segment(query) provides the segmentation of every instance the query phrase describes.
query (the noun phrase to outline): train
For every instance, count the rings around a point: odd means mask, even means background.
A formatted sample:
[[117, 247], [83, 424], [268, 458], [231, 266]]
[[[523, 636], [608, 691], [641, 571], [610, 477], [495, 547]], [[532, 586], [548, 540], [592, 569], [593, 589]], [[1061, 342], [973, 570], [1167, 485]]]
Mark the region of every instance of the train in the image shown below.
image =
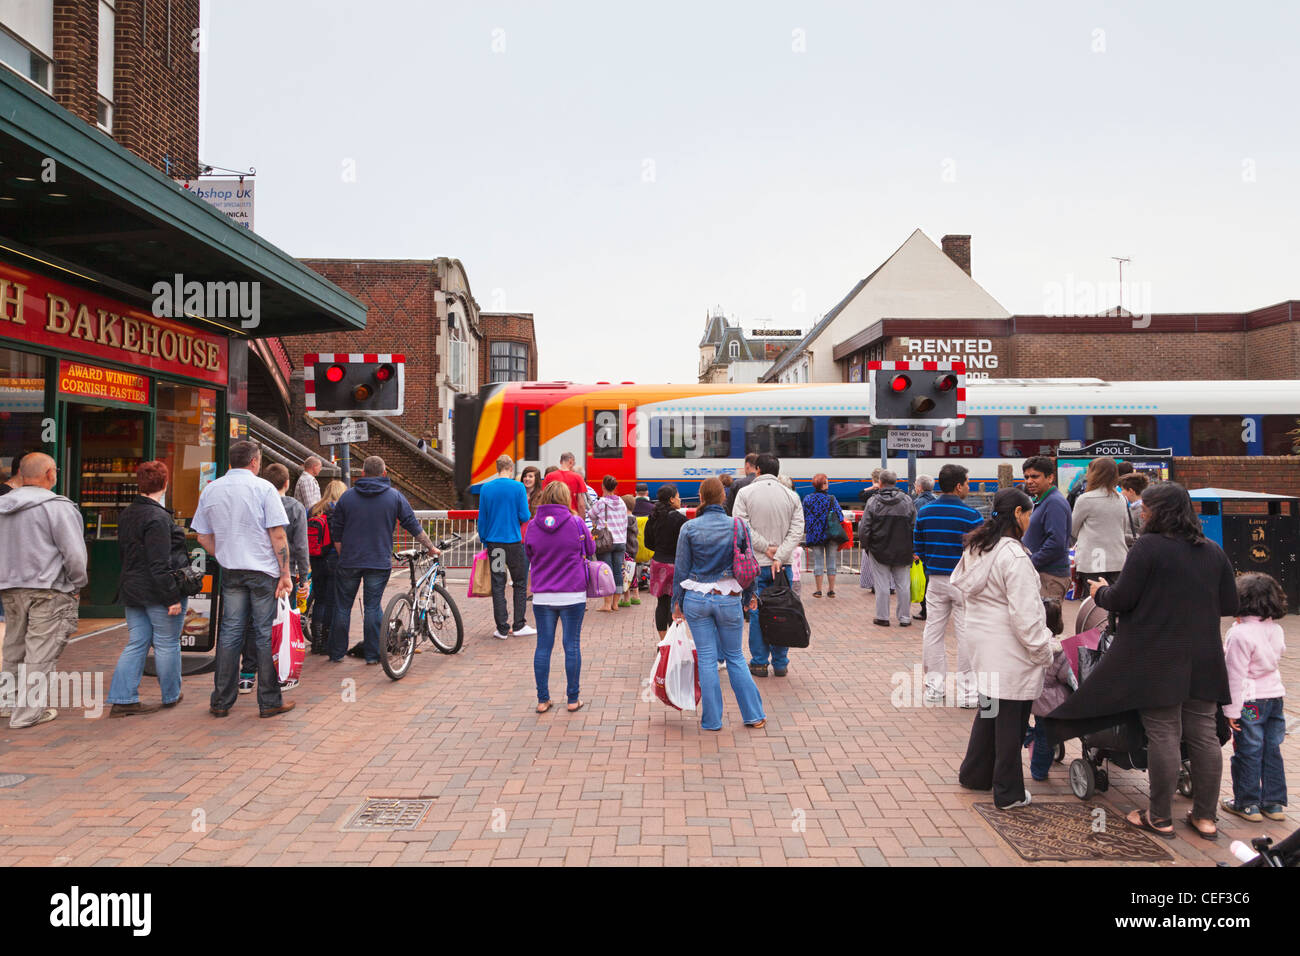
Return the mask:
[[[860, 383], [663, 385], [631, 383], [514, 382], [486, 385], [475, 395], [458, 396], [454, 407], [455, 487], [463, 505], [471, 505], [482, 483], [494, 476], [497, 457], [506, 453], [521, 467], [558, 465], [562, 452], [573, 452], [594, 488], [607, 473], [617, 479], [620, 495], [645, 482], [652, 497], [663, 483], [676, 484], [684, 501], [696, 500], [700, 482], [712, 476], [743, 474], [743, 459], [748, 452], [773, 452], [801, 495], [809, 489], [814, 475], [824, 472], [840, 502], [858, 502], [875, 466], [887, 467], [907, 476], [907, 455], [882, 449], [888, 427], [870, 425], [868, 386]], [[1091, 378], [1055, 379], [968, 379], [966, 417], [961, 425], [933, 428], [932, 451], [918, 454], [917, 473], [933, 475], [947, 462], [966, 466], [975, 490], [996, 485], [999, 465], [1010, 464], [1018, 478], [1023, 459], [1037, 454], [1056, 455], [1060, 443], [1123, 439], [1145, 448], [1171, 449], [1173, 456], [1292, 455], [1300, 425], [1300, 381], [1107, 381]]]

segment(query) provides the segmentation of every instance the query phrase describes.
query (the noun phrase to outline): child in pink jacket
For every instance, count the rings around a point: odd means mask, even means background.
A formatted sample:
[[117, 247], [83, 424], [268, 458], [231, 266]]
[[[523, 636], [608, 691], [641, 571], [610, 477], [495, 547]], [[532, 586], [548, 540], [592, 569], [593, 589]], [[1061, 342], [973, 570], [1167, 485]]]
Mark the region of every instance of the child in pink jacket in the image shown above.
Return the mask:
[[1233, 731], [1234, 754], [1230, 759], [1234, 798], [1221, 800], [1223, 810], [1253, 822], [1284, 819], [1287, 795], [1281, 748], [1286, 729], [1283, 712], [1284, 686], [1278, 667], [1285, 648], [1283, 629], [1277, 622], [1286, 613], [1287, 599], [1277, 581], [1268, 575], [1254, 573], [1238, 576], [1239, 616], [1227, 635], [1224, 648], [1232, 700], [1223, 710]]

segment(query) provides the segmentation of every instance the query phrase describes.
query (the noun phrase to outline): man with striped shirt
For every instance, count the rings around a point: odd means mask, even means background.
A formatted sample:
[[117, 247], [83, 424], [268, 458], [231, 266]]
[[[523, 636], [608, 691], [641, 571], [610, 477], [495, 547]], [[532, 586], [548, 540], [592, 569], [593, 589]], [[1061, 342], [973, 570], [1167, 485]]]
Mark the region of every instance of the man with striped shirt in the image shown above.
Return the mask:
[[945, 700], [946, 666], [945, 634], [949, 618], [953, 622], [957, 643], [956, 695], [959, 706], [969, 708], [979, 706], [965, 630], [964, 607], [959, 593], [950, 585], [950, 577], [963, 552], [963, 536], [983, 524], [980, 514], [962, 502], [969, 492], [968, 473], [964, 467], [948, 464], [940, 470], [938, 478], [940, 497], [920, 509], [914, 528], [914, 549], [928, 576], [926, 599], [927, 616], [922, 647], [926, 703], [940, 704]]

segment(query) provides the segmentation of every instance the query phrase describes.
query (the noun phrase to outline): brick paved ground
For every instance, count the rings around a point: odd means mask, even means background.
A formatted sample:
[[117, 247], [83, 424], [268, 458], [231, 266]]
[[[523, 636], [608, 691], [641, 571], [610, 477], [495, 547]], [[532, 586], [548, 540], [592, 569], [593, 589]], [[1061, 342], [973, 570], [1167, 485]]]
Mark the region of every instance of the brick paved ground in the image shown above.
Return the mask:
[[[641, 698], [655, 643], [650, 603], [612, 615], [589, 612], [583, 632], [583, 711], [570, 716], [563, 708], [563, 658], [557, 646], [551, 693], [561, 704], [544, 716], [533, 713], [532, 639], [493, 640], [489, 602], [461, 600], [467, 626], [466, 647], [452, 658], [426, 650], [399, 684], [352, 658], [338, 666], [309, 657], [303, 684], [287, 695], [299, 708], [274, 720], [259, 720], [254, 698], [244, 695], [226, 720], [207, 715], [211, 676], [187, 678], [182, 706], [150, 716], [113, 720], [68, 713], [49, 724], [17, 733], [0, 724], [0, 774], [27, 774], [28, 780], [0, 791], [0, 864], [378, 864], [438, 862], [515, 865], [602, 864], [854, 864], [916, 866], [1017, 865], [1022, 861], [971, 809], [990, 797], [964, 791], [954, 782], [973, 712], [944, 708], [894, 707], [891, 676], [918, 663], [921, 627], [878, 629], [855, 578], [844, 578], [836, 600], [807, 601], [814, 628], [813, 648], [793, 652], [789, 677], [759, 679], [769, 722], [763, 730], [744, 729], [724, 680], [724, 731], [703, 733], [694, 718]], [[431, 811], [413, 831], [366, 833], [340, 830], [367, 797], [434, 797]], [[1228, 817], [1217, 845], [1183, 837], [1166, 845], [1183, 865], [1227, 860], [1230, 839], [1266, 832], [1278, 838], [1294, 829], [1299, 813], [1286, 823], [1250, 824]], [[125, 630], [79, 640], [63, 655], [62, 670], [103, 670], [105, 693]], [[1147, 785], [1142, 772], [1112, 771], [1112, 789], [1097, 801], [1109, 811], [1138, 806]], [[1292, 650], [1283, 675], [1300, 698], [1300, 617], [1287, 619]], [[1055, 766], [1047, 783], [1031, 785], [1036, 800], [1072, 800], [1063, 767]], [[1284, 748], [1294, 792], [1300, 755], [1294, 732]], [[158, 700], [157, 683], [146, 677], [143, 699]], [[347, 681], [355, 681], [355, 703], [344, 700]]]

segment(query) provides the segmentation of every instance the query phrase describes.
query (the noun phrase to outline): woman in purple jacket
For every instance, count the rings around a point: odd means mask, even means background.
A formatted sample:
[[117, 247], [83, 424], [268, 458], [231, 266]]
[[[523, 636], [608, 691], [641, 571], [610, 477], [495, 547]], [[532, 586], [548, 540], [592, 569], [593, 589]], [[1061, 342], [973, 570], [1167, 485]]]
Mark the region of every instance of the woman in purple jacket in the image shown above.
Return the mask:
[[581, 662], [579, 638], [587, 600], [587, 560], [595, 555], [594, 542], [583, 521], [572, 512], [570, 489], [560, 481], [542, 487], [535, 517], [529, 522], [524, 546], [529, 559], [534, 613], [538, 633], [534, 664], [538, 701], [536, 713], [547, 713], [552, 707], [549, 692], [550, 663], [557, 623], [562, 623], [569, 712], [576, 712], [585, 705], [578, 697]]

